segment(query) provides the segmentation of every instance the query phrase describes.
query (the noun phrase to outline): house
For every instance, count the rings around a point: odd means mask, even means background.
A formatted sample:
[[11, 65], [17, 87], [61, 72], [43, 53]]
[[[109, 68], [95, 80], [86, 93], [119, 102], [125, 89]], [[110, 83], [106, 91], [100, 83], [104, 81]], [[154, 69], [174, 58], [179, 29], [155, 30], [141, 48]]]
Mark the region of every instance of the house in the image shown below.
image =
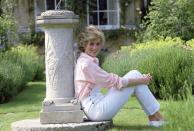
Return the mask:
[[[108, 30], [117, 29], [122, 27], [129, 28], [135, 28], [137, 24], [138, 25], [141, 20], [142, 16], [142, 14], [144, 15], [146, 11], [149, 1], [150, 0], [93, 0], [95, 4], [93, 7], [87, 6], [87, 13], [86, 17], [84, 21], [85, 25], [93, 24], [104, 30]], [[41, 31], [39, 27], [36, 24], [36, 16], [42, 15], [41, 14], [41, 13], [47, 10], [54, 10], [57, 6], [60, 0], [17, 0], [16, 3], [16, 7], [14, 12], [18, 25], [18, 31], [21, 32], [28, 32], [31, 30]], [[121, 6], [121, 1], [125, 3]]]

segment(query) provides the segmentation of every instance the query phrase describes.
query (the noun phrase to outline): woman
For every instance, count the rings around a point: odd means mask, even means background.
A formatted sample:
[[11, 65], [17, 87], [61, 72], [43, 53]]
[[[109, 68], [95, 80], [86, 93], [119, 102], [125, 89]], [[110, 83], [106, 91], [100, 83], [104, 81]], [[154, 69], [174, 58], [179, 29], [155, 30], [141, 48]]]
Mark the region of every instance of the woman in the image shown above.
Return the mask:
[[[117, 74], [109, 73], [100, 68], [98, 59], [96, 57], [105, 42], [105, 38], [103, 32], [94, 26], [90, 25], [79, 35], [78, 40], [78, 46], [81, 52], [76, 64], [75, 73], [75, 93], [76, 97], [80, 102], [85, 114], [90, 120], [94, 121], [111, 120], [122, 107], [128, 100], [131, 95], [134, 94], [138, 100], [148, 117], [150, 126], [158, 127], [164, 124], [164, 120], [162, 116], [159, 112], [160, 105], [159, 104], [147, 86], [153, 77], [149, 74], [142, 75], [139, 71], [135, 70], [130, 71], [123, 77], [119, 77]], [[109, 89], [107, 94], [103, 95], [100, 91], [100, 87], [105, 87]]]

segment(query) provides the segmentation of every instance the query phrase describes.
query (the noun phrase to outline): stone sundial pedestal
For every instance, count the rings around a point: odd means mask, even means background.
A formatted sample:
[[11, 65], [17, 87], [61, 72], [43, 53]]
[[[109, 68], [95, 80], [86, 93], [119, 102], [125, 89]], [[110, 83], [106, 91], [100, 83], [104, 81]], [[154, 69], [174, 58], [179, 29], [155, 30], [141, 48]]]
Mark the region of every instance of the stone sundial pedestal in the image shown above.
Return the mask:
[[58, 124], [72, 122], [83, 122], [83, 113], [80, 109], [80, 104], [71, 103], [71, 101], [74, 97], [74, 86], [73, 82], [74, 68], [74, 64], [73, 41], [73, 27], [78, 21], [78, 16], [71, 11], [63, 11], [65, 10], [54, 11], [50, 11], [42, 12], [41, 16], [37, 18], [37, 23], [41, 26], [45, 33], [45, 52], [46, 74], [46, 97], [43, 102], [43, 106], [42, 110], [40, 114], [40, 122], [43, 124]]
[[63, 10], [51, 10], [42, 13], [41, 16], [37, 17], [37, 24], [42, 28], [45, 33], [45, 55], [46, 77], [46, 96], [44, 100], [42, 105], [42, 109], [40, 113], [40, 119], [28, 120], [24, 120], [12, 123], [11, 130], [14, 131], [67, 131], [71, 130], [74, 131], [80, 131], [103, 130], [110, 126], [112, 123], [111, 121], [97, 122], [83, 122], [83, 112], [80, 107], [80, 104], [73, 100], [74, 98], [74, 63], [73, 40], [73, 27], [78, 21], [78, 16], [71, 11]]

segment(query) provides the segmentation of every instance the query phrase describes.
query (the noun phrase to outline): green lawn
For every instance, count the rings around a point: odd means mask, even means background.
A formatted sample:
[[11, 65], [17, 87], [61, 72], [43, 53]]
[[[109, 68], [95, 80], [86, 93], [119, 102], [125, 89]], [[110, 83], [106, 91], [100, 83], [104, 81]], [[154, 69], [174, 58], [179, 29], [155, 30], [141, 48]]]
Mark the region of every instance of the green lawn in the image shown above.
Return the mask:
[[[114, 125], [113, 128], [109, 129], [110, 131], [129, 130], [139, 130], [143, 131], [150, 130], [152, 131], [157, 130], [187, 130], [194, 129], [194, 116], [194, 100], [192, 97], [191, 100], [185, 101], [173, 102], [175, 101], [159, 101], [161, 105], [161, 111], [169, 121], [168, 125], [161, 128], [151, 128], [147, 126], [147, 118], [140, 106], [137, 102], [135, 98], [131, 98], [127, 104], [121, 110], [116, 116], [113, 120]], [[0, 130], [5, 131], [9, 131], [10, 129], [10, 124], [15, 121], [31, 118], [35, 118], [39, 117], [39, 113], [41, 109], [41, 104], [45, 96], [45, 83], [43, 82], [31, 82], [25, 90], [17, 96], [13, 98], [13, 100], [8, 103], [4, 104], [0, 104]]]
[[39, 114], [41, 108], [41, 104], [44, 98], [45, 94], [45, 83], [43, 82], [32, 82], [34, 83], [29, 83], [27, 88], [21, 93], [17, 96], [12, 99], [9, 103], [4, 104], [0, 104], [0, 131], [10, 131], [10, 125], [12, 122], [24, 119], [31, 118], [36, 118], [40, 115]]

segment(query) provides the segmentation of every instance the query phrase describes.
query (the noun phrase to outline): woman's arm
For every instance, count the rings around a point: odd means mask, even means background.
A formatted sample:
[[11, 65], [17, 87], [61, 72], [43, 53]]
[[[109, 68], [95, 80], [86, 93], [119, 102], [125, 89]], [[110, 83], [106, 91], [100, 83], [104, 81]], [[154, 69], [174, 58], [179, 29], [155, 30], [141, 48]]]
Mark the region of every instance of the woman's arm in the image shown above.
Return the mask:
[[76, 71], [80, 74], [75, 75], [77, 76], [76, 80], [85, 81], [92, 83], [95, 85], [101, 85], [103, 87], [110, 88], [115, 87], [113, 88], [121, 89], [123, 87], [135, 86], [136, 85], [144, 84], [148, 85], [151, 79], [152, 78], [150, 74], [141, 75], [141, 77], [135, 78], [122, 78], [115, 74], [111, 73], [109, 73], [105, 71], [97, 65], [93, 63], [85, 63], [81, 65], [80, 66], [80, 70]]
[[142, 77], [138, 78], [129, 78], [128, 81], [128, 86], [134, 86], [143, 84], [148, 85], [152, 78], [152, 76], [148, 73], [149, 74], [144, 74]]

